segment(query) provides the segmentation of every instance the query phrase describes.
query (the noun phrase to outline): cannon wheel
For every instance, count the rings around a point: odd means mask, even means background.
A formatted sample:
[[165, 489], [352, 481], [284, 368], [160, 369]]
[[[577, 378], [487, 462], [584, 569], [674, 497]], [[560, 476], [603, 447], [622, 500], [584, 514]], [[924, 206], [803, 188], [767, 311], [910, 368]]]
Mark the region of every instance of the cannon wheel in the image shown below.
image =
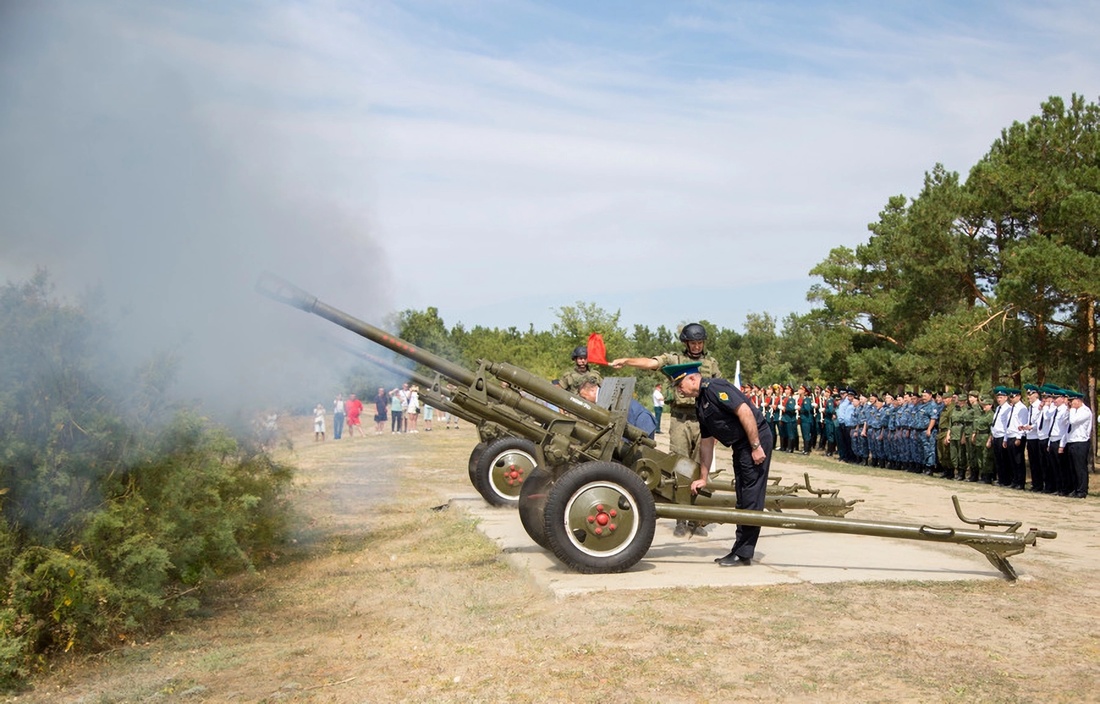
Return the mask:
[[476, 469], [477, 463], [487, 446], [486, 442], [480, 442], [475, 446], [471, 452], [468, 464], [469, 477], [471, 484], [476, 489], [478, 488], [476, 478]]
[[624, 466], [613, 462], [594, 461], [581, 464], [560, 476], [550, 488], [544, 513], [544, 525], [549, 547], [564, 564], [574, 570], [586, 574], [623, 572], [636, 564], [648, 551], [654, 535], [656, 519], [655, 502], [649, 489], [638, 475]]
[[551, 550], [550, 545], [546, 538], [544, 516], [549, 489], [553, 483], [553, 477], [549, 472], [537, 467], [527, 478], [521, 486], [518, 504], [518, 511], [522, 526], [535, 543], [544, 549]]
[[481, 454], [476, 463], [474, 476], [475, 486], [486, 501], [495, 506], [517, 506], [522, 485], [537, 467], [535, 455], [536, 449], [534, 443], [526, 439], [514, 437], [505, 437], [494, 441], [487, 446]]

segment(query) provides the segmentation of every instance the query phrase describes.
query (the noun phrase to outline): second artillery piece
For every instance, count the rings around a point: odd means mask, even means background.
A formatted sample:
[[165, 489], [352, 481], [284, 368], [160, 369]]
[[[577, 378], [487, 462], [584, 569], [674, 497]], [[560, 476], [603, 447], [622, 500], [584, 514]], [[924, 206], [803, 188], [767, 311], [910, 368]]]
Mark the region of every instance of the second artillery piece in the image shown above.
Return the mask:
[[[691, 496], [690, 481], [697, 465], [689, 459], [658, 450], [654, 441], [626, 421], [624, 386], [611, 391], [607, 409], [584, 400], [515, 365], [481, 359], [473, 370], [433, 354], [339, 310], [272, 274], [262, 275], [256, 290], [275, 300], [326, 319], [418, 363], [431, 371], [416, 378], [429, 404], [500, 432], [501, 437], [471, 452], [471, 470], [488, 453], [499, 454], [494, 445], [502, 441], [527, 440], [521, 448], [531, 456], [516, 499], [522, 525], [533, 540], [573, 570], [586, 573], [622, 572], [634, 566], [649, 551], [658, 518], [868, 535], [967, 545], [983, 554], [1009, 580], [1017, 577], [1007, 558], [1021, 553], [1040, 538], [1055, 539], [1056, 532], [1031, 528], [1019, 533], [1020, 522], [965, 518], [956, 498], [955, 510], [961, 521], [978, 529], [829, 517], [801, 516], [735, 509], [718, 495]], [[986, 530], [989, 526], [1005, 528], [999, 531]]]
[[[438, 379], [357, 350], [349, 346], [343, 346], [350, 353], [417, 384], [421, 388], [420, 397], [426, 404], [465, 420], [478, 429], [480, 440], [471, 453], [468, 465], [471, 484], [487, 502], [495, 506], [518, 507], [523, 482], [538, 468], [537, 458], [538, 449], [529, 436], [518, 437], [507, 428], [478, 416], [454, 404], [445, 394], [436, 390]], [[813, 488], [808, 473], [804, 477], [804, 483], [780, 484], [781, 478], [773, 476], [767, 489], [765, 510], [780, 512], [784, 510], [808, 510], [820, 516], [845, 516], [861, 499], [846, 500], [839, 496], [839, 491]], [[611, 413], [626, 412], [613, 407], [632, 398], [633, 378], [605, 378], [597, 402], [599, 407], [610, 407]], [[710, 472], [711, 479], [704, 491], [708, 505], [735, 506], [736, 496], [733, 479], [723, 480], [722, 470]], [[515, 423], [530, 422], [535, 436], [540, 433], [538, 422], [510, 409], [497, 409], [512, 416]], [[679, 477], [683, 481], [690, 481], [691, 477]]]

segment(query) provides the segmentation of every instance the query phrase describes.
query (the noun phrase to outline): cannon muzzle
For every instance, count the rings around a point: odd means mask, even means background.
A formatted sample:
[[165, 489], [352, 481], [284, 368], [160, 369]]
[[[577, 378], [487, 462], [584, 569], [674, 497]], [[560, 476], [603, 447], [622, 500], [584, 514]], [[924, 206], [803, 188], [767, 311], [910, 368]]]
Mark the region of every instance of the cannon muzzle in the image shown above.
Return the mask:
[[314, 307], [318, 301], [316, 297], [301, 289], [282, 278], [270, 272], [263, 272], [257, 282], [255, 288], [258, 293], [274, 300], [302, 310], [308, 313], [314, 313]]

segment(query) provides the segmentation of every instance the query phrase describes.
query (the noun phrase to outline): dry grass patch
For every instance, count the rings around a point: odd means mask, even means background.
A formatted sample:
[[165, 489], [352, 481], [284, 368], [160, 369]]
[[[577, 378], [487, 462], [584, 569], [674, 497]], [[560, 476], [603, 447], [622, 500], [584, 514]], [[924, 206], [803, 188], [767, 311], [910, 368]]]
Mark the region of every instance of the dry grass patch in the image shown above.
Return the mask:
[[[129, 646], [100, 657], [63, 661], [31, 691], [8, 701], [35, 702], [244, 701], [375, 702], [570, 702], [608, 700], [628, 702], [1076, 702], [1096, 699], [1098, 637], [1093, 603], [1098, 594], [1096, 569], [1082, 569], [1069, 552], [1032, 563], [1037, 578], [1012, 585], [1001, 581], [807, 584], [731, 589], [670, 589], [555, 598], [506, 561], [469, 516], [456, 509], [435, 510], [451, 496], [469, 493], [466, 459], [477, 438], [466, 428], [407, 436], [374, 436], [346, 442], [298, 443], [300, 531], [287, 556], [261, 573], [225, 585], [206, 617], [179, 626], [178, 632], [152, 643]], [[859, 474], [854, 481], [872, 483], [874, 476]]]

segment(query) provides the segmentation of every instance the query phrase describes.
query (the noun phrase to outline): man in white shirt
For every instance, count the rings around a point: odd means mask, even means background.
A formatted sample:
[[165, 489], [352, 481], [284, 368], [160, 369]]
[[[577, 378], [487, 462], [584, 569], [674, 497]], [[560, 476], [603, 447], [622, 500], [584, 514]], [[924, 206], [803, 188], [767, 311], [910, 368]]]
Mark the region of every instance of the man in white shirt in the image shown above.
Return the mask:
[[1008, 393], [1006, 387], [998, 386], [993, 390], [996, 408], [994, 416], [994, 421], [991, 427], [990, 445], [993, 450], [994, 472], [997, 484], [1001, 486], [1009, 486], [1011, 482], [1011, 466], [1005, 446], [1005, 435], [1012, 407], [1008, 402]]
[[1069, 496], [1076, 498], [1086, 498], [1088, 491], [1088, 474], [1087, 459], [1094, 421], [1092, 411], [1084, 402], [1084, 395], [1076, 391], [1067, 391], [1067, 396], [1070, 400], [1070, 409], [1068, 413], [1068, 432], [1062, 439], [1062, 446], [1073, 470], [1073, 483]]
[[1032, 384], [1025, 384], [1024, 388], [1026, 392], [1028, 401], [1028, 420], [1024, 429], [1024, 434], [1027, 463], [1031, 478], [1031, 492], [1043, 492], [1045, 485], [1045, 475], [1040, 450], [1039, 434], [1042, 417], [1043, 404], [1039, 387]]
[[1057, 409], [1054, 399], [1055, 393], [1058, 389], [1047, 383], [1040, 387], [1041, 397], [1041, 407], [1037, 434], [1043, 474], [1043, 492], [1050, 494], [1059, 493], [1060, 479], [1057, 467], [1057, 447], [1052, 454], [1049, 447], [1051, 431]]
[[1057, 492], [1063, 496], [1067, 496], [1073, 483], [1070, 479], [1072, 472], [1062, 446], [1062, 441], [1068, 430], [1068, 409], [1066, 390], [1058, 388], [1053, 391], [1053, 403], [1055, 411], [1051, 424], [1048, 445], [1048, 451], [1051, 455], [1055, 476], [1057, 476]]
[[1010, 488], [1024, 490], [1026, 478], [1026, 466], [1024, 456], [1026, 427], [1029, 421], [1029, 414], [1028, 407], [1022, 402], [1020, 389], [1010, 388], [1008, 392], [1011, 409], [1009, 420], [1006, 425], [1004, 445], [1009, 459]]

